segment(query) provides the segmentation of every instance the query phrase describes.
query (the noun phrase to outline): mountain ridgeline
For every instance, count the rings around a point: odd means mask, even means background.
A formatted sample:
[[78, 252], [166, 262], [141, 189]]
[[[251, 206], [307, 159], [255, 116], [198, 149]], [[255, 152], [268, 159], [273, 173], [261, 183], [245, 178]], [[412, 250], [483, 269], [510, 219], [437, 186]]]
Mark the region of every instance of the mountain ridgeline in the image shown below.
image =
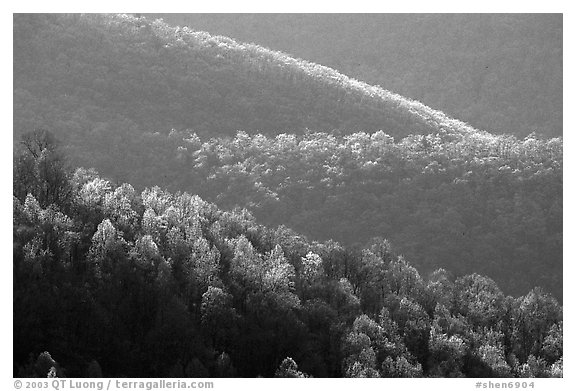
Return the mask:
[[14, 374], [20, 376], [71, 376], [202, 377], [206, 376], [493, 377], [562, 377], [563, 140], [529, 132], [519, 136], [484, 132], [418, 102], [346, 76], [333, 69], [258, 46], [141, 17], [118, 15], [14, 14]]
[[534, 132], [550, 137], [562, 136], [562, 24], [562, 14], [436, 14], [159, 14], [145, 15], [152, 18], [162, 18], [168, 23], [227, 36], [246, 42], [257, 42], [261, 45], [337, 69], [344, 74], [372, 84], [379, 84], [394, 92], [415, 99], [464, 121], [476, 128], [499, 134], [508, 133], [522, 138]]
[[74, 165], [92, 167], [113, 180], [132, 183], [137, 189], [158, 185], [173, 191], [189, 191], [226, 208], [248, 207], [260, 222], [273, 226], [283, 224], [317, 240], [335, 239], [347, 245], [362, 245], [378, 235], [392, 239], [396, 249], [428, 272], [445, 266], [459, 275], [479, 271], [497, 280], [509, 293], [521, 294], [538, 285], [562, 297], [562, 139], [541, 139], [532, 134], [523, 139], [479, 131], [421, 104], [349, 78], [333, 70], [254, 45], [126, 15], [14, 15], [14, 136], [35, 128], [48, 128], [64, 143], [63, 147]]
[[193, 129], [200, 134], [212, 136], [233, 134], [237, 130], [251, 130], [276, 134], [284, 132], [302, 133], [306, 129], [345, 132], [382, 130], [395, 137], [413, 133], [426, 134], [444, 129], [459, 130], [470, 129], [467, 125], [430, 108], [387, 91], [349, 78], [332, 69], [302, 60], [252, 44], [242, 44], [228, 38], [171, 26], [162, 22], [122, 15], [14, 15], [14, 87], [16, 131], [42, 126], [53, 129], [59, 136], [108, 131], [126, 134], [164, 129]]

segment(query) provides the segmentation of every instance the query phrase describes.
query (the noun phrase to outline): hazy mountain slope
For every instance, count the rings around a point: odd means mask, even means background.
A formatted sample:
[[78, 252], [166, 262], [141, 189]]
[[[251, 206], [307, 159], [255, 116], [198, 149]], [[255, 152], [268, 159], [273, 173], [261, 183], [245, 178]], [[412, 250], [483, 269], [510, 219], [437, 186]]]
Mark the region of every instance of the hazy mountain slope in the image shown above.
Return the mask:
[[[562, 139], [518, 138], [481, 132], [426, 106], [348, 78], [332, 70], [256, 46], [122, 15], [15, 15], [14, 24], [14, 137], [38, 127], [49, 128], [64, 145], [64, 154], [49, 131], [27, 132], [14, 152], [13, 180], [14, 374], [18, 376], [157, 377], [257, 376], [442, 377], [562, 377], [562, 308], [549, 291], [561, 298], [562, 268]], [[504, 293], [496, 281], [475, 273], [488, 273], [504, 285]], [[309, 238], [296, 234], [290, 227], [299, 227]], [[429, 272], [447, 264], [452, 269]], [[423, 276], [409, 262], [417, 263]]]
[[59, 121], [82, 121], [79, 125], [93, 125], [97, 120], [109, 123], [119, 116], [144, 130], [172, 127], [191, 128], [206, 134], [229, 134], [238, 129], [277, 133], [288, 129], [292, 131], [345, 129], [384, 130], [391, 134], [427, 133], [444, 128], [467, 127], [462, 123], [449, 119], [442, 113], [379, 88], [355, 81], [331, 69], [252, 45], [241, 44], [224, 37], [213, 37], [205, 33], [173, 28], [160, 22], [152, 22], [127, 16], [77, 15], [16, 15], [14, 21], [15, 42], [14, 59], [17, 130], [38, 125], [60, 128], [62, 124], [26, 105], [30, 94], [41, 105], [47, 104], [67, 115]]
[[[286, 224], [316, 239], [334, 238], [350, 245], [368, 242], [372, 236], [393, 237], [402, 252], [431, 268], [447, 265], [459, 274], [482, 270], [516, 293], [524, 293], [534, 285], [542, 285], [561, 298], [562, 240], [562, 139], [550, 140], [551, 146], [531, 136], [523, 140], [489, 135], [420, 104], [348, 78], [328, 68], [298, 60], [254, 45], [243, 45], [226, 38], [172, 28], [164, 24], [126, 16], [86, 15], [15, 15], [14, 112], [15, 140], [21, 132], [43, 126], [57, 134], [73, 164], [93, 168], [114, 180], [131, 183], [138, 189], [155, 185], [201, 195], [227, 209], [238, 205], [255, 209], [258, 219], [271, 225]], [[281, 147], [271, 142], [278, 133], [293, 133], [279, 136], [288, 143]], [[241, 134], [232, 140], [238, 128], [258, 137]], [[418, 133], [428, 134], [430, 138], [418, 138]], [[362, 155], [367, 144], [370, 154]], [[358, 137], [357, 130], [369, 132]]]
[[275, 134], [285, 132], [300, 133], [306, 130], [351, 132], [383, 130], [393, 136], [444, 131], [470, 131], [469, 126], [421, 104], [351, 79], [329, 68], [299, 60], [253, 45], [244, 45], [223, 37], [213, 37], [205, 33], [173, 28], [165, 24], [121, 15], [14, 15], [14, 135], [37, 128], [47, 128], [63, 141], [68, 154], [75, 164], [97, 168], [105, 175], [139, 185], [152, 184], [139, 182], [138, 177], [148, 177], [149, 137], [156, 131], [191, 129], [203, 136], [231, 135], [237, 130]]
[[152, 14], [169, 22], [228, 36], [247, 42], [257, 42], [262, 45], [335, 68], [348, 75], [373, 84], [380, 84], [390, 90], [415, 99], [465, 121], [478, 128], [498, 133], [511, 133], [523, 137], [534, 131], [553, 137], [562, 135], [562, 14], [359, 14]]

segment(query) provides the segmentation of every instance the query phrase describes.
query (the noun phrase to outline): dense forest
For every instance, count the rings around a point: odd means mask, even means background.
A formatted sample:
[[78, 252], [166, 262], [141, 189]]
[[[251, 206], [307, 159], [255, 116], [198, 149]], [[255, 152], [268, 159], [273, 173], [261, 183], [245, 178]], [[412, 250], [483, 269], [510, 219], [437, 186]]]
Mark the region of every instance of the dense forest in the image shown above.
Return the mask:
[[139, 193], [129, 184], [116, 185], [92, 170], [69, 168], [52, 135], [44, 130], [25, 134], [14, 161], [14, 376], [204, 377], [209, 376], [323, 377], [332, 376], [361, 377], [561, 377], [563, 365], [562, 308], [552, 296], [538, 287], [517, 298], [505, 295], [492, 279], [476, 274], [453, 278], [448, 270], [439, 269], [424, 279], [405, 257], [398, 256], [389, 241], [374, 237], [364, 248], [345, 247], [334, 241], [312, 242], [284, 227], [271, 229], [258, 224], [245, 208], [226, 212], [192, 194], [167, 192], [156, 186]]
[[[13, 237], [14, 376], [48, 377], [562, 377], [563, 365], [563, 197], [563, 144], [555, 65], [558, 56], [557, 33], [558, 17], [509, 16], [507, 25], [518, 48], [485, 37], [503, 37], [500, 16], [457, 16], [467, 33], [456, 48], [457, 39], [447, 40], [442, 51], [435, 44], [457, 27], [451, 22], [433, 28], [437, 16], [399, 17], [381, 25], [377, 16], [366, 16], [365, 31], [329, 52], [319, 46], [316, 57], [282, 44], [284, 29], [311, 35], [310, 22], [317, 21], [317, 36], [302, 47], [309, 51], [332, 31], [335, 39], [353, 27], [343, 15], [328, 23], [322, 16], [270, 16], [270, 23], [293, 19], [292, 27], [279, 27], [278, 34], [255, 45], [142, 16], [97, 14], [14, 14], [14, 88]], [[263, 44], [343, 69], [349, 74], [422, 99], [496, 132], [485, 132], [414, 100], [352, 78], [336, 70], [258, 45]], [[372, 34], [382, 37], [381, 45], [372, 58], [360, 49], [354, 56], [366, 73], [343, 60], [343, 53]], [[468, 70], [480, 79], [471, 81], [476, 98], [458, 92]], [[533, 61], [545, 68], [529, 85], [517, 82], [533, 75]], [[474, 59], [473, 52], [488, 60], [495, 74], [477, 73], [487, 65]], [[538, 95], [525, 114], [517, 105], [529, 95]], [[502, 76], [518, 61], [518, 79]], [[233, 31], [242, 20], [259, 20], [246, 14], [228, 27]], [[525, 52], [537, 35], [541, 40], [532, 53]], [[175, 22], [191, 25], [197, 16], [189, 16]], [[271, 27], [254, 23], [254, 35]], [[396, 67], [388, 66], [382, 57], [397, 58]], [[206, 28], [217, 26], [216, 19], [206, 18]], [[434, 39], [422, 40], [424, 31], [434, 32]], [[436, 69], [446, 62], [454, 62], [453, 68]], [[392, 76], [406, 85], [385, 82]], [[331, 24], [342, 20], [341, 33]], [[396, 25], [398, 34], [384, 34]], [[410, 57], [416, 67], [404, 67]], [[414, 26], [410, 41], [403, 38]]]
[[533, 134], [519, 139], [482, 132], [423, 105], [351, 79], [331, 69], [259, 47], [142, 18], [117, 15], [15, 15], [14, 120], [15, 137], [31, 129], [48, 128], [65, 142], [64, 148], [75, 166], [93, 167], [114, 181], [131, 183], [138, 191], [157, 185], [174, 192], [188, 191], [229, 210], [236, 206], [250, 209], [259, 222], [271, 227], [282, 224], [315, 240], [334, 239], [349, 246], [365, 244], [372, 236], [385, 236], [426, 274], [444, 266], [458, 275], [479, 272], [496, 280], [509, 294], [520, 295], [539, 284], [562, 300], [562, 139], [542, 139]]
[[381, 85], [394, 92], [419, 101], [469, 123], [475, 127], [497, 133], [510, 133], [522, 138], [534, 132], [551, 137], [562, 136], [562, 34], [563, 14], [210, 14], [150, 14], [151, 18], [161, 17], [168, 23], [207, 31], [213, 34], [233, 37], [244, 42], [257, 42], [261, 45], [334, 68], [345, 74], [372, 84]]
[[371, 134], [361, 133], [338, 137], [323, 133], [312, 133], [302, 137], [283, 134], [276, 137], [239, 133], [234, 139], [212, 139], [203, 143], [185, 142], [174, 151], [182, 168], [174, 172], [183, 172], [187, 166], [196, 174], [174, 178], [176, 188], [199, 189], [198, 194], [216, 201], [220, 207], [230, 209], [237, 205], [249, 208], [260, 222], [270, 226], [284, 224], [309, 237], [321, 240], [333, 239], [347, 245], [365, 244], [374, 236], [384, 236], [394, 243], [398, 251], [413, 261], [421, 272], [428, 273], [439, 267], [447, 268], [458, 275], [476, 272], [490, 276], [510, 294], [522, 295], [538, 284], [562, 299], [562, 141], [558, 139], [540, 140], [534, 137], [518, 140], [511, 137], [496, 137], [480, 132], [465, 135], [448, 133], [408, 137], [397, 142], [383, 132]]

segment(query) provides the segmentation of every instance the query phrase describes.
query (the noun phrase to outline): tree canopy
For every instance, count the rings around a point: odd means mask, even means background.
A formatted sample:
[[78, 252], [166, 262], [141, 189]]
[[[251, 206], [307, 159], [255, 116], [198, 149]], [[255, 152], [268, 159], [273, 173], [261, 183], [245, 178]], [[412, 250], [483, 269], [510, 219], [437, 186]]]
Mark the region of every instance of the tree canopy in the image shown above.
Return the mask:
[[[285, 227], [271, 228], [258, 224], [247, 209], [224, 211], [194, 195], [182, 192], [172, 193], [155, 186], [138, 193], [129, 184], [114, 184], [92, 170], [78, 169], [66, 178], [71, 197], [41, 204], [33, 193], [14, 193], [14, 376], [202, 377], [207, 376], [327, 377], [518, 376], [562, 376], [562, 308], [554, 297], [538, 287], [516, 298], [504, 294], [492, 279], [475, 274], [454, 278], [443, 269], [423, 278], [407, 259], [396, 254], [388, 241], [376, 238], [360, 250], [333, 242], [310, 241]], [[23, 146], [16, 160], [33, 152]], [[44, 148], [45, 155], [57, 154], [57, 148]], [[30, 189], [41, 188], [42, 178], [33, 177], [38, 183]], [[26, 178], [17, 166], [15, 178]]]

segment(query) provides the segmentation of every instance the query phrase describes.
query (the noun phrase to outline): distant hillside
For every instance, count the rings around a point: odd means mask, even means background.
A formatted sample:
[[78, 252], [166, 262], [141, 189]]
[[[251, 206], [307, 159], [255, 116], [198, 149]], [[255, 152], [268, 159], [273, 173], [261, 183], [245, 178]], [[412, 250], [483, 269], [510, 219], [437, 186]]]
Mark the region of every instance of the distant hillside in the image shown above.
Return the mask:
[[14, 15], [14, 71], [15, 129], [17, 133], [37, 127], [47, 127], [60, 134], [70, 143], [75, 144], [94, 133], [110, 132], [127, 134], [174, 128], [179, 129], [190, 128], [203, 135], [233, 134], [236, 130], [257, 131], [276, 134], [286, 131], [302, 132], [306, 129], [321, 131], [372, 131], [383, 130], [394, 136], [469, 127], [419, 103], [349, 78], [329, 68], [301, 60], [251, 44], [242, 44], [226, 38], [169, 26], [159, 21], [153, 22], [128, 16], [102, 15]]
[[259, 44], [335, 68], [348, 75], [373, 84], [379, 84], [392, 91], [417, 100], [467, 122], [475, 127], [497, 133], [510, 133], [523, 137], [535, 131], [550, 137], [562, 136], [562, 14], [293, 14], [152, 14], [168, 22]]

